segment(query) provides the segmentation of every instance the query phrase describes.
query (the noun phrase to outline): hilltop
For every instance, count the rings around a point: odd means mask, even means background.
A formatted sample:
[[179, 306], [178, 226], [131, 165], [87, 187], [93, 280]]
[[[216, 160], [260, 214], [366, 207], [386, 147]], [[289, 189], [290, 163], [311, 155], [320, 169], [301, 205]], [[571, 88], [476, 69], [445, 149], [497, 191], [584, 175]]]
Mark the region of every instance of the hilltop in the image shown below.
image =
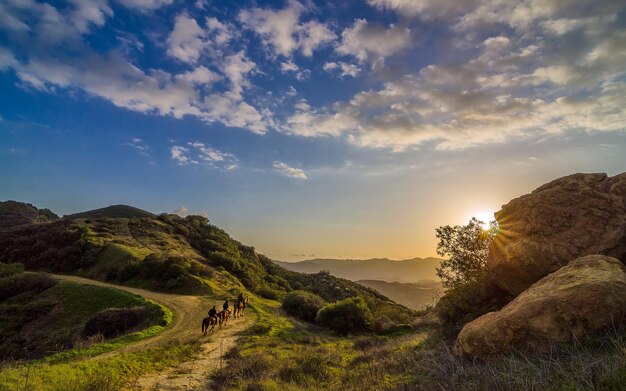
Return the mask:
[[112, 205], [107, 207], [92, 210], [64, 216], [64, 218], [74, 219], [81, 218], [153, 218], [157, 216], [154, 214], [138, 208], [126, 205]]
[[9, 200], [8, 201], [0, 202], [0, 230], [27, 224], [47, 222], [59, 219], [59, 217], [48, 209], [39, 209], [31, 204]]
[[329, 271], [332, 275], [354, 281], [363, 280], [380, 280], [388, 282], [415, 283], [425, 280], [439, 281], [439, 279], [436, 273], [436, 267], [440, 265], [441, 259], [430, 257], [428, 258], [415, 258], [403, 260], [392, 260], [385, 258], [363, 259], [314, 259], [295, 262], [290, 262], [274, 261], [279, 265], [289, 270], [306, 273], [317, 273], [323, 270]]

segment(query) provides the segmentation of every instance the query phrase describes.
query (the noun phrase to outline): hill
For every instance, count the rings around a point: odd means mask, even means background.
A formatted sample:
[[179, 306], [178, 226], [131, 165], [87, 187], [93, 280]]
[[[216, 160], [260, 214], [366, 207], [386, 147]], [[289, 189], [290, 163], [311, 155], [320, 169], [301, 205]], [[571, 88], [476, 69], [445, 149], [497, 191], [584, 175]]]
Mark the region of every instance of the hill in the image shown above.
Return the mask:
[[329, 271], [332, 275], [354, 281], [365, 280], [380, 280], [390, 282], [415, 283], [424, 280], [429, 280], [438, 281], [436, 269], [441, 260], [437, 258], [416, 258], [397, 261], [384, 258], [363, 260], [345, 259], [314, 259], [297, 262], [290, 262], [274, 261], [279, 265], [289, 270], [305, 273], [315, 273], [325, 270]]
[[143, 217], [148, 218], [154, 218], [156, 215], [141, 209], [135, 207], [124, 205], [112, 205], [107, 207], [64, 216], [64, 218], [74, 219], [81, 218], [139, 218]]
[[398, 303], [410, 308], [417, 310], [421, 310], [428, 306], [433, 306], [442, 294], [442, 288], [441, 283], [434, 281], [424, 281], [416, 283], [408, 283], [390, 282], [375, 280], [359, 280], [358, 283], [367, 287], [374, 289]]
[[0, 202], [0, 229], [5, 229], [22, 225], [35, 223], [39, 223], [57, 220], [59, 217], [48, 209], [39, 209], [31, 204], [9, 200], [8, 201]]
[[[233, 297], [244, 289], [269, 299], [279, 300], [292, 290], [304, 290], [317, 294], [329, 302], [362, 295], [377, 317], [384, 314], [401, 323], [407, 322], [412, 313], [376, 291], [350, 281], [332, 276], [327, 273], [303, 274], [284, 269], [263, 255], [233, 239], [223, 230], [209, 223], [208, 219], [200, 216], [188, 216], [184, 218], [172, 214], [152, 215], [133, 207], [115, 206], [67, 216], [62, 219], [44, 224], [30, 224], [19, 226], [0, 232], [0, 262], [23, 262], [28, 270], [60, 272], [159, 291], [194, 294], [207, 294]], [[99, 216], [122, 216], [128, 217], [100, 217]]]

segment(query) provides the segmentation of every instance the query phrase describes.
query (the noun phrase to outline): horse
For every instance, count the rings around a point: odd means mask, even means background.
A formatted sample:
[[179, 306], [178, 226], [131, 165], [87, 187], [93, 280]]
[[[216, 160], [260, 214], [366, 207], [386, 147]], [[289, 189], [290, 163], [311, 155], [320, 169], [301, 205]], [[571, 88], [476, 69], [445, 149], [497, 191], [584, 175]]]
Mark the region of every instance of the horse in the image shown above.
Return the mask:
[[234, 318], [241, 317], [244, 315], [244, 310], [247, 306], [248, 298], [249, 297], [245, 296], [243, 302], [242, 300], [238, 300], [234, 305], [234, 311], [233, 316]]
[[228, 309], [224, 309], [217, 314], [218, 320], [219, 318], [219, 327], [221, 330], [222, 326], [226, 326], [230, 315], [230, 311]]
[[[218, 318], [214, 316], [209, 316], [211, 317], [205, 317], [202, 321], [202, 332], [205, 336], [208, 332], [213, 333], [216, 325], [218, 324]], [[220, 322], [220, 326], [221, 328], [221, 324]]]

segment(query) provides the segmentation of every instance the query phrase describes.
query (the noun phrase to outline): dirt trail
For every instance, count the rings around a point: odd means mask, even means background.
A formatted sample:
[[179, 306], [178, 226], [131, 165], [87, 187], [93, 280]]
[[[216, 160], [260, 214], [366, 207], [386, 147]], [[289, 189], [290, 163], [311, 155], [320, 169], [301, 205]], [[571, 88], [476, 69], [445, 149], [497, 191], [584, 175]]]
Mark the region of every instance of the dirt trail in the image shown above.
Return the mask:
[[244, 318], [230, 319], [225, 327], [205, 337], [200, 332], [201, 320], [206, 314], [208, 308], [212, 305], [221, 306], [222, 302], [203, 297], [160, 293], [137, 288], [122, 286], [75, 276], [58, 275], [54, 274], [55, 278], [78, 283], [109, 287], [126, 291], [147, 298], [165, 306], [173, 312], [174, 318], [173, 324], [164, 331], [155, 336], [127, 346], [105, 355], [113, 355], [122, 352], [142, 350], [154, 346], [174, 341], [188, 342], [195, 341], [202, 343], [201, 354], [191, 360], [171, 369], [157, 373], [148, 374], [136, 380], [131, 388], [135, 390], [201, 390], [209, 388], [208, 375], [222, 364], [222, 355], [228, 351], [236, 342], [238, 334], [250, 326], [256, 317], [250, 312]]

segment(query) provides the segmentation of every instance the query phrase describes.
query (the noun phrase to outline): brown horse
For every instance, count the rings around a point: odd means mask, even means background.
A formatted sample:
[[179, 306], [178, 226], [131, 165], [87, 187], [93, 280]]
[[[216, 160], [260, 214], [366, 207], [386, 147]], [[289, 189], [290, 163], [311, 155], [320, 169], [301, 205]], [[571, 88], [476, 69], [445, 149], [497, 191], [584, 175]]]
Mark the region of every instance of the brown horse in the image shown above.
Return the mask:
[[217, 314], [218, 320], [219, 318], [219, 327], [221, 330], [222, 326], [226, 326], [230, 315], [230, 311], [228, 309], [224, 309]]
[[246, 296], [245, 296], [243, 301], [239, 300], [235, 303], [234, 308], [233, 316], [234, 318], [241, 317], [244, 315], [244, 311], [247, 305], [248, 301], [248, 297]]
[[[218, 324], [218, 318], [214, 316], [212, 317], [205, 317], [202, 321], [202, 333], [206, 336], [207, 332], [213, 333], [216, 325]], [[220, 323], [220, 328], [221, 326], [221, 321]]]

